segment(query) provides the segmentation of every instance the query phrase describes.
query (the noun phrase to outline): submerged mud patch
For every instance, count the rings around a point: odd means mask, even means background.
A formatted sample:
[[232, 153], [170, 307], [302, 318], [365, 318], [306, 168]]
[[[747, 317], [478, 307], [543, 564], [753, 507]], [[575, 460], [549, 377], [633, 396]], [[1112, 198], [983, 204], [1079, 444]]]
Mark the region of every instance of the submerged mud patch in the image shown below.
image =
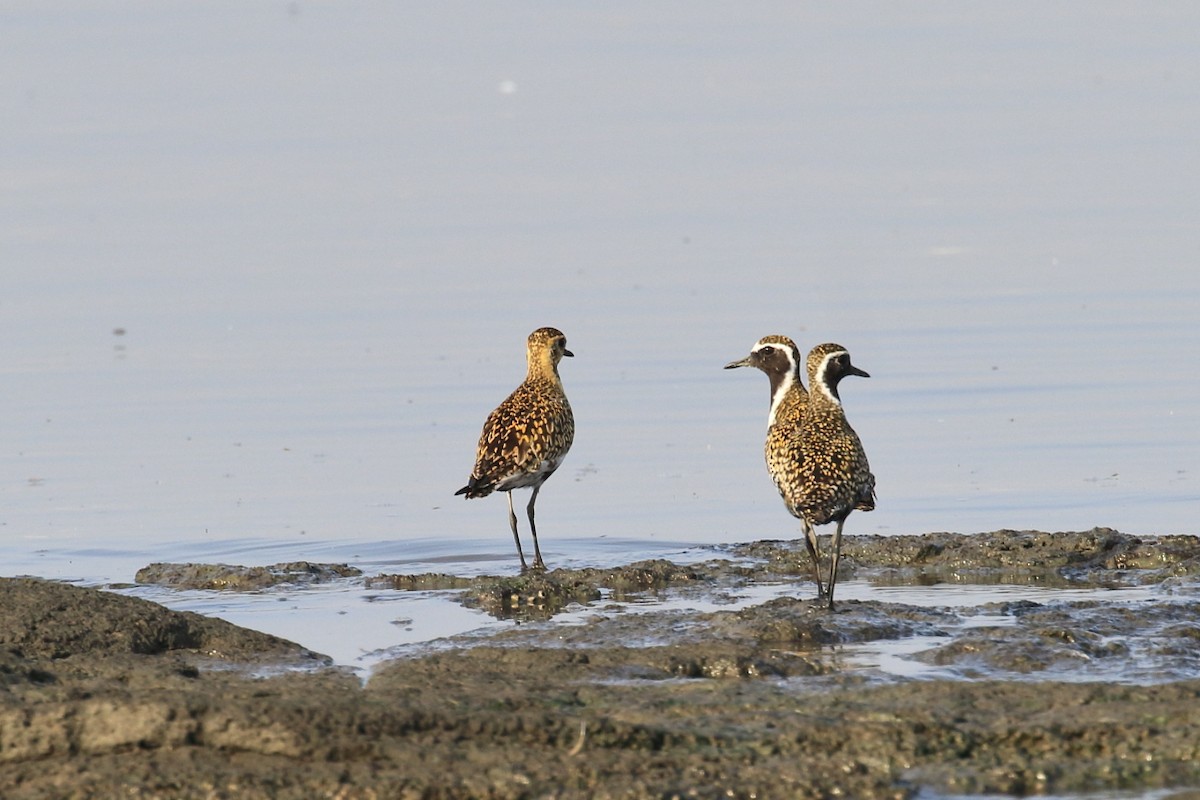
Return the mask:
[[1129, 683], [1154, 683], [1200, 677], [1200, 601], [1175, 600], [1120, 605], [1098, 601], [1045, 604], [1028, 603], [1008, 604], [1001, 608], [1008, 625], [972, 627], [957, 635], [951, 643], [917, 654], [915, 658], [927, 664], [956, 667], [964, 678], [1034, 676], [1041, 680], [1105, 680]]
[[740, 633], [758, 644], [784, 645], [807, 647], [904, 638], [919, 635], [946, 635], [942, 626], [955, 624], [957, 617], [949, 612], [878, 602], [842, 602], [832, 614], [818, 600], [798, 601], [787, 598], [779, 599], [735, 613], [713, 615], [715, 630], [726, 636]]
[[546, 620], [574, 605], [586, 605], [608, 597], [615, 600], [626, 600], [633, 596], [660, 591], [669, 587], [694, 585], [712, 580], [712, 576], [692, 567], [681, 566], [662, 559], [643, 561], [611, 569], [586, 568], [573, 570], [561, 569], [550, 571], [531, 570], [515, 577], [483, 576], [471, 580], [442, 575], [382, 575], [366, 579], [370, 588], [393, 588], [407, 590], [464, 589], [460, 599], [466, 606], [479, 609], [501, 619]]

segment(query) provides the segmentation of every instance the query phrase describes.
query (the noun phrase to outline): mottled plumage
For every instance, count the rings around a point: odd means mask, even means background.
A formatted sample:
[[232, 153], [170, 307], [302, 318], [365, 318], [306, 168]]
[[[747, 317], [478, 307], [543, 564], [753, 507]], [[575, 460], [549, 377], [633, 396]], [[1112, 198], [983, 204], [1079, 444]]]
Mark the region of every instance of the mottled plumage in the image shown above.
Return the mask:
[[508, 492], [510, 525], [523, 571], [528, 569], [522, 550], [511, 493], [514, 489], [532, 487], [533, 493], [526, 508], [535, 550], [533, 569], [545, 569], [538, 542], [534, 518], [534, 507], [540, 487], [558, 468], [572, 444], [574, 432], [573, 415], [557, 370], [561, 358], [574, 356], [566, 347], [566, 338], [558, 329], [544, 326], [530, 334], [527, 341], [527, 375], [523, 383], [487, 417], [479, 442], [475, 464], [467, 484], [455, 494], [471, 498], [488, 496], [492, 491]]
[[800, 434], [802, 455], [800, 467], [800, 494], [797, 505], [808, 537], [815, 537], [814, 526], [837, 522], [832, 544], [832, 559], [827, 587], [828, 604], [832, 608], [844, 521], [853, 510], [873, 511], [875, 481], [860, 439], [846, 419], [838, 393], [838, 383], [847, 375], [870, 376], [851, 363], [849, 353], [840, 345], [829, 343], [812, 348], [806, 361], [810, 388], [809, 401], [802, 419]]
[[[726, 364], [726, 369], [749, 366], [757, 367], [769, 377], [771, 389], [771, 403], [764, 452], [768, 470], [789, 512], [797, 518], [802, 518], [799, 503], [802, 498], [800, 466], [803, 458], [801, 434], [801, 422], [808, 403], [808, 396], [800, 377], [801, 353], [790, 337], [769, 334], [758, 341], [746, 358]], [[817, 537], [806, 528], [806, 545], [812, 562], [813, 576], [820, 597], [823, 593]]]

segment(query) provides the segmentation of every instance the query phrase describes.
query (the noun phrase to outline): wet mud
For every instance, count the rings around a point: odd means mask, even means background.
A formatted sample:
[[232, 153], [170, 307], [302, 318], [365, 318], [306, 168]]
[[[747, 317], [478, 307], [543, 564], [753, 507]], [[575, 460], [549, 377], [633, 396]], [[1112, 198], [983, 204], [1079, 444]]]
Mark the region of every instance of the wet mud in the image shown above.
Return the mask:
[[[1001, 532], [847, 539], [844, 576], [909, 587], [949, 582], [1092, 588], [1086, 600], [1014, 600], [950, 607], [843, 599], [831, 613], [814, 601], [802, 542], [762, 542], [719, 549], [704, 563], [641, 562], [612, 569], [471, 578], [442, 575], [338, 577], [371, 592], [446, 590], [465, 604], [513, 622], [492, 635], [452, 638], [409, 649], [377, 667], [366, 681], [293, 643], [131, 597], [32, 579], [0, 579], [0, 797], [344, 798], [828, 798], [912, 798], [920, 792], [1033, 794], [1132, 789], [1200, 787], [1200, 539], [1191, 536], [1135, 537], [1099, 528], [1080, 533]], [[911, 677], [862, 668], [853, 655], [862, 645], [917, 642]], [[1153, 587], [1148, 601], [1106, 601], [1104, 589]], [[759, 603], [744, 598], [764, 584], [791, 590]]]
[[343, 578], [361, 576], [361, 570], [344, 564], [317, 564], [305, 561], [261, 566], [246, 566], [219, 564], [188, 564], [155, 563], [141, 569], [135, 575], [135, 583], [143, 585], [157, 585], [177, 589], [232, 591], [255, 591], [283, 584], [304, 585], [329, 582]]

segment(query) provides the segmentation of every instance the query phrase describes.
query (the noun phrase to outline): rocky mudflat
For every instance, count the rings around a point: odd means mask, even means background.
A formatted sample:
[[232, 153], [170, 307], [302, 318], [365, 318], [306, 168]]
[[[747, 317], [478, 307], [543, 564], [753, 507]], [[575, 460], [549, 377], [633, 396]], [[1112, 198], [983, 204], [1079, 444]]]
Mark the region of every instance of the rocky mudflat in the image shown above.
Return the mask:
[[[522, 577], [354, 575], [352, 566], [303, 564], [229, 570], [277, 585], [289, 566], [296, 592], [318, 580], [359, 581], [364, 592], [446, 589], [467, 605], [515, 622], [490, 635], [441, 640], [382, 663], [366, 680], [291, 642], [112, 592], [33, 579], [0, 579], [0, 797], [9, 798], [729, 798], [910, 798], [924, 792], [1033, 794], [1175, 787], [1170, 798], [1195, 798], [1200, 782], [1200, 540], [1192, 536], [1135, 537], [1099, 528], [1078, 533], [1002, 532], [847, 538], [844, 576], [914, 586], [950, 582], [1091, 588], [1087, 599], [1022, 599], [962, 608], [846, 600], [831, 613], [813, 601], [802, 542], [762, 542], [719, 549], [704, 563], [640, 562], [611, 569], [561, 570]], [[923, 643], [910, 658], [916, 678], [885, 675], [855, 666], [851, 653], [863, 642]], [[206, 570], [157, 565], [138, 579], [188, 587], [188, 575], [217, 591], [260, 590]], [[711, 611], [713, 598], [737, 597], [762, 584], [796, 588], [770, 600]], [[1105, 589], [1149, 587], [1148, 600], [1108, 601]], [[630, 611], [624, 599], [670, 596], [675, 602]]]

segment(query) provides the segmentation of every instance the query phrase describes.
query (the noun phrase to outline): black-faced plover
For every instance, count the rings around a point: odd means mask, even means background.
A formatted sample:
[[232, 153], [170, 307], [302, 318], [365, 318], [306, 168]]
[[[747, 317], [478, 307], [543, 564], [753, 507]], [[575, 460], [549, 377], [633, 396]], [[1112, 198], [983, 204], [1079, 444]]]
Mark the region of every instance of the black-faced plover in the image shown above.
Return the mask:
[[[801, 352], [790, 337], [770, 334], [758, 340], [747, 357], [727, 364], [724, 368], [755, 367], [765, 373], [770, 380], [771, 400], [764, 451], [768, 470], [789, 512], [795, 517], [803, 519], [800, 504], [802, 497], [801, 464], [803, 457], [801, 438], [802, 418], [809, 401], [800, 376]], [[823, 594], [818, 543], [815, 531], [809, 526], [804, 526], [807, 547], [812, 563], [812, 574], [820, 598]]]
[[529, 569], [523, 554], [512, 497], [513, 489], [532, 487], [532, 495], [527, 506], [527, 514], [534, 545], [533, 570], [545, 570], [539, 547], [535, 522], [535, 503], [542, 484], [557, 470], [572, 444], [574, 433], [573, 415], [558, 373], [558, 365], [563, 357], [572, 357], [573, 353], [566, 348], [566, 338], [562, 332], [552, 327], [543, 327], [532, 332], [527, 339], [527, 374], [524, 382], [486, 418], [478, 445], [475, 464], [467, 484], [455, 494], [471, 498], [488, 496], [494, 490], [508, 493], [509, 520], [523, 572]]
[[799, 508], [807, 537], [815, 537], [814, 526], [837, 522], [832, 543], [832, 557], [827, 588], [828, 605], [832, 609], [844, 522], [853, 509], [869, 511], [875, 508], [875, 481], [860, 439], [846, 419], [838, 392], [838, 383], [847, 375], [869, 377], [868, 373], [854, 366], [846, 349], [838, 344], [826, 343], [812, 349], [806, 359], [810, 390], [807, 407], [802, 418], [800, 435], [802, 456], [799, 473]]

